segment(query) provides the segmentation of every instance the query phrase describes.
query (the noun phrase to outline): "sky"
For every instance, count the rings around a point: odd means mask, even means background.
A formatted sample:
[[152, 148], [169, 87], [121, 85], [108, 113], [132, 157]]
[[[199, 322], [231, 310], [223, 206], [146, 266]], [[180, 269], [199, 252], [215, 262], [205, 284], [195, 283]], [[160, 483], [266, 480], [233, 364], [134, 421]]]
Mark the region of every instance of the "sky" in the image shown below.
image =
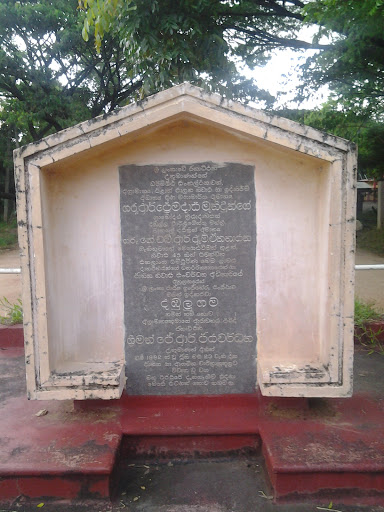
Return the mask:
[[[299, 83], [295, 69], [298, 65], [305, 62], [305, 59], [317, 52], [313, 50], [308, 50], [296, 51], [288, 49], [282, 49], [276, 51], [269, 62], [263, 67], [256, 68], [255, 70], [243, 69], [244, 74], [249, 78], [254, 78], [259, 87], [268, 91], [275, 96], [280, 90], [286, 93], [281, 98], [277, 105], [279, 107], [287, 106], [289, 108], [304, 108], [309, 109], [321, 107], [322, 103], [326, 102], [329, 95], [329, 91], [328, 87], [322, 87], [317, 94], [313, 95], [310, 99], [298, 105], [298, 103], [293, 101]], [[311, 42], [315, 29], [307, 27], [299, 31], [298, 38]], [[254, 103], [255, 107], [262, 108], [262, 105]]]
[[[262, 68], [258, 68], [253, 71], [248, 71], [247, 75], [253, 77], [260, 88], [268, 90], [272, 95], [276, 95], [280, 91], [286, 92], [279, 101], [277, 105], [281, 107], [286, 104], [289, 108], [298, 108], [298, 103], [293, 101], [299, 82], [295, 75], [295, 68], [309, 56], [310, 52], [305, 52], [300, 56], [297, 52], [290, 50], [281, 50], [271, 58], [267, 65]], [[328, 88], [323, 87], [308, 100], [300, 104], [300, 108], [305, 108], [309, 109], [319, 107], [326, 101], [329, 94]]]

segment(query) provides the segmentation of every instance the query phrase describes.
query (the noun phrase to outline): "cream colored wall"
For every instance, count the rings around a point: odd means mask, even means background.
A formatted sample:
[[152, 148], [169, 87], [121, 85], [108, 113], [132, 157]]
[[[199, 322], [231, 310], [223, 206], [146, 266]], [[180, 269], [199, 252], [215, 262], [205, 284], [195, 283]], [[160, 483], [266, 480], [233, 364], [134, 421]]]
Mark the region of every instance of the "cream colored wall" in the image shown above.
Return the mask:
[[119, 207], [119, 190], [115, 172], [106, 172], [105, 167], [94, 164], [89, 165], [69, 166], [55, 172], [44, 172], [43, 214], [47, 289], [47, 303], [48, 337], [50, 341], [50, 355], [53, 368], [60, 366], [59, 361], [111, 361], [122, 357], [123, 324], [122, 282], [120, 242]]
[[[319, 345], [320, 337], [328, 318], [323, 312], [322, 304], [326, 297], [327, 288], [326, 275], [327, 266], [321, 263], [321, 256], [327, 257], [327, 233], [328, 219], [324, 212], [328, 197], [323, 195], [326, 190], [327, 172], [302, 160], [297, 161], [282, 155], [259, 155], [259, 173], [256, 169], [257, 211], [257, 236], [256, 269], [258, 341], [260, 357], [270, 360], [273, 365], [306, 362], [319, 362]], [[274, 177], [268, 181], [268, 176]]]
[[211, 160], [217, 162], [239, 162], [255, 166], [257, 242], [256, 267], [257, 310], [259, 358], [288, 364], [294, 352], [294, 361], [318, 361], [320, 351], [319, 336], [326, 331], [327, 313], [323, 308], [327, 289], [327, 264], [319, 261], [328, 255], [329, 185], [328, 165], [320, 160], [262, 141], [255, 143], [202, 125], [189, 122], [176, 122], [173, 126], [162, 128], [132, 140], [121, 138], [117, 141], [45, 168], [42, 181], [43, 192], [42, 197], [47, 288], [48, 331], [51, 349], [51, 364], [58, 369], [63, 361], [111, 360], [123, 357], [124, 350], [123, 303], [120, 238], [118, 166], [130, 164], [188, 163]]

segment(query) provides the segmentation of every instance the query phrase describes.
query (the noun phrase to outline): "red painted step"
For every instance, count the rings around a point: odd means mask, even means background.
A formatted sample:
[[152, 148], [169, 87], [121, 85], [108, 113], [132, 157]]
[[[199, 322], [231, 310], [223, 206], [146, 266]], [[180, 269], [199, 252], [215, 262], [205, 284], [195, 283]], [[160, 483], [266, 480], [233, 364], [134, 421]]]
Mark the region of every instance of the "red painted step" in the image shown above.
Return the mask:
[[[331, 496], [336, 503], [335, 496], [360, 496], [360, 502], [384, 504], [384, 401], [380, 394], [356, 394], [353, 398], [319, 400], [264, 398], [259, 395], [144, 397], [123, 396], [120, 400], [76, 402], [48, 401], [27, 401], [25, 390], [25, 374], [23, 350], [10, 341], [0, 349], [0, 374], [2, 381], [0, 393], [0, 500], [11, 501], [21, 494], [31, 498], [110, 498], [116, 483], [119, 458], [146, 455], [153, 457], [202, 457], [220, 453], [234, 456], [241, 451], [258, 450], [261, 443], [269, 476], [274, 488], [276, 498], [280, 500], [296, 499], [300, 496]], [[42, 409], [49, 411], [45, 416], [35, 416]]]

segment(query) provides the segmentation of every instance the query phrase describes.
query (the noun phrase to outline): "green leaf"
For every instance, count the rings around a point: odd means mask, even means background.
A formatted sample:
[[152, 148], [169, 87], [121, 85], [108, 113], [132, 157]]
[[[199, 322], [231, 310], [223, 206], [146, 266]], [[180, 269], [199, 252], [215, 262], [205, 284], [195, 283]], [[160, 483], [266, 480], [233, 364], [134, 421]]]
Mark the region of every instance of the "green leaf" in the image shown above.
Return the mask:
[[82, 30], [82, 36], [84, 40], [84, 41], [88, 42], [89, 38], [88, 33], [85, 26], [84, 26]]

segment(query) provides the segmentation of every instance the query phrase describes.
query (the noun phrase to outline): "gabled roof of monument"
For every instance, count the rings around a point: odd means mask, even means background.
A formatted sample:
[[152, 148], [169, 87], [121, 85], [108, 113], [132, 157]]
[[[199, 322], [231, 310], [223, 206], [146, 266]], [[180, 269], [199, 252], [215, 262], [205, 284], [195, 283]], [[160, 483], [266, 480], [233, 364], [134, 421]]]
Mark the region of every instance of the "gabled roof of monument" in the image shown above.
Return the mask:
[[14, 157], [31, 160], [41, 167], [121, 137], [132, 135], [152, 126], [163, 126], [177, 119], [185, 119], [213, 126], [243, 137], [260, 139], [315, 157], [329, 161], [333, 161], [340, 158], [340, 152], [344, 153], [355, 149], [355, 145], [345, 140], [309, 127], [224, 98], [217, 94], [210, 94], [188, 83], [184, 83], [149, 97], [142, 101], [121, 108], [113, 112], [79, 124], [16, 150]]

